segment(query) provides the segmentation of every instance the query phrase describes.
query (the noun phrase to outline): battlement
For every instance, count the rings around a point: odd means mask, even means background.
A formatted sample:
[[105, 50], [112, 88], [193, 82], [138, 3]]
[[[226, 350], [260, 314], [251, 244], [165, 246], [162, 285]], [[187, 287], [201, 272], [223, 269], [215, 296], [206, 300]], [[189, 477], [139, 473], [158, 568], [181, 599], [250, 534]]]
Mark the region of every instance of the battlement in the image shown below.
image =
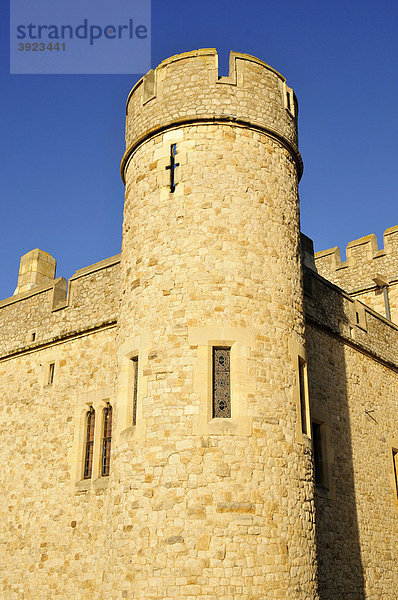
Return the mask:
[[[54, 339], [62, 339], [87, 330], [91, 330], [116, 321], [117, 317], [119, 274], [120, 255], [111, 257], [79, 270], [67, 281], [61, 277], [54, 279], [55, 261], [51, 256], [37, 248], [23, 256], [20, 263], [24, 268], [19, 273], [19, 282], [16, 294], [0, 301], [0, 360], [9, 355], [47, 344]], [[50, 276], [41, 283], [36, 282], [25, 290], [21, 290], [21, 275], [36, 273], [35, 266], [38, 260], [46, 260], [51, 265]], [[25, 268], [27, 263], [29, 268]]]
[[126, 152], [122, 160], [121, 171], [123, 180], [126, 165], [133, 152], [143, 141], [161, 131], [194, 123], [219, 122], [227, 122], [263, 131], [279, 140], [287, 147], [298, 163], [300, 176], [302, 169], [302, 162], [297, 147], [297, 102], [293, 90], [287, 86], [285, 78], [266, 63], [251, 55], [234, 52], [230, 53], [228, 76], [220, 76], [218, 69], [218, 55], [215, 49], [202, 49], [173, 56], [165, 60], [154, 70], [150, 71], [136, 83], [129, 95], [126, 108]]
[[315, 262], [318, 272], [324, 277], [348, 291], [356, 289], [375, 286], [373, 279], [378, 273], [390, 283], [398, 278], [398, 225], [386, 230], [383, 235], [384, 243], [384, 248], [378, 249], [376, 236], [372, 234], [349, 242], [346, 251], [346, 261], [341, 261], [340, 249], [336, 247], [315, 253]]

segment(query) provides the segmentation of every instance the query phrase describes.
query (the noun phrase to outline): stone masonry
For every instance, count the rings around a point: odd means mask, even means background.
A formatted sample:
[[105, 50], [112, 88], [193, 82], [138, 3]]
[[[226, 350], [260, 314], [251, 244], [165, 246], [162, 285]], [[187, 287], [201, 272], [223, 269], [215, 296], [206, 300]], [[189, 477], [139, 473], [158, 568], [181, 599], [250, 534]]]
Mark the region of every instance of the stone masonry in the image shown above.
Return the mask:
[[[216, 50], [204, 49], [170, 57], [133, 87], [127, 102], [126, 149], [120, 169], [126, 188], [121, 254], [78, 271], [68, 282], [55, 276], [55, 259], [38, 249], [23, 255], [15, 295], [0, 302], [0, 379], [2, 422], [1, 521], [3, 556], [0, 579], [0, 600], [214, 600], [395, 600], [398, 595], [397, 546], [398, 504], [398, 385], [398, 227], [386, 230], [384, 250], [378, 250], [373, 236], [349, 244], [346, 263], [341, 263], [338, 248], [313, 255], [312, 241], [300, 234], [298, 185], [303, 169], [297, 141], [297, 100], [283, 76], [256, 57], [231, 52], [229, 77], [219, 77]], [[228, 416], [214, 416], [214, 348], [228, 352]], [[106, 451], [105, 418], [112, 413], [110, 471], [104, 470]]]

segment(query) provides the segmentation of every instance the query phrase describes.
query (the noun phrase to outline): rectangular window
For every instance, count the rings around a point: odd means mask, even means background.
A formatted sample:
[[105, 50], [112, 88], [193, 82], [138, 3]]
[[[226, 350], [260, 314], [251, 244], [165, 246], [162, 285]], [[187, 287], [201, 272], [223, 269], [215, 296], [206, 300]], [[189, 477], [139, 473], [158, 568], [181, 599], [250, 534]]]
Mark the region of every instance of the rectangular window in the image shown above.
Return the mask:
[[398, 497], [398, 451], [397, 449], [393, 449], [392, 451], [393, 457], [393, 463], [395, 482], [395, 490]]
[[133, 369], [133, 382], [132, 405], [132, 425], [136, 426], [137, 414], [137, 408], [138, 386], [138, 356], [131, 358]]
[[231, 416], [230, 378], [230, 347], [213, 347], [213, 418], [230, 418]]
[[55, 363], [50, 363], [49, 367], [48, 380], [48, 385], [52, 385], [54, 381]]
[[327, 480], [326, 476], [326, 472], [324, 444], [324, 435], [323, 426], [321, 423], [313, 422], [312, 425], [312, 439], [313, 447], [314, 469], [314, 474], [315, 484], [323, 487], [328, 488]]
[[306, 379], [306, 364], [304, 360], [299, 357], [298, 361], [299, 377], [299, 384], [300, 406], [301, 420], [302, 434], [308, 434], [307, 417], [307, 398], [305, 381]]

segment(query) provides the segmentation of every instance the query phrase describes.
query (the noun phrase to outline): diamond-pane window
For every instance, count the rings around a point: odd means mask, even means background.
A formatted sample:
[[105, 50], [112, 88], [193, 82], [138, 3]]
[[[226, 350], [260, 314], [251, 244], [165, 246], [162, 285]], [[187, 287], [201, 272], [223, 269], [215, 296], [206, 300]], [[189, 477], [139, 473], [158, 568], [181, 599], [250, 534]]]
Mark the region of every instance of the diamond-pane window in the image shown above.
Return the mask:
[[132, 409], [132, 425], [135, 426], [137, 419], [137, 409], [138, 387], [138, 356], [131, 359], [132, 361], [134, 373], [133, 380], [133, 396], [132, 400], [133, 404]]
[[231, 416], [230, 378], [230, 347], [213, 347], [213, 417], [230, 418]]

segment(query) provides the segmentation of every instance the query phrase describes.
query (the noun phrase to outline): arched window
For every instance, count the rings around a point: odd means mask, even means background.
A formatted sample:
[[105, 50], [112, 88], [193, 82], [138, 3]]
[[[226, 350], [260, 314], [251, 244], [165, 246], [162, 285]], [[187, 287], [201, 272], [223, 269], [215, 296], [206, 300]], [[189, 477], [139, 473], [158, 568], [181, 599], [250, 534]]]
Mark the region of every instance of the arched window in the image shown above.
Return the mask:
[[103, 425], [103, 432], [102, 455], [102, 459], [101, 476], [108, 476], [110, 471], [110, 464], [111, 444], [112, 422], [112, 408], [108, 402], [106, 407], [103, 412], [104, 416]]
[[86, 414], [86, 441], [85, 450], [84, 473], [84, 479], [88, 479], [91, 478], [92, 472], [94, 441], [95, 416], [95, 412], [92, 406]]

